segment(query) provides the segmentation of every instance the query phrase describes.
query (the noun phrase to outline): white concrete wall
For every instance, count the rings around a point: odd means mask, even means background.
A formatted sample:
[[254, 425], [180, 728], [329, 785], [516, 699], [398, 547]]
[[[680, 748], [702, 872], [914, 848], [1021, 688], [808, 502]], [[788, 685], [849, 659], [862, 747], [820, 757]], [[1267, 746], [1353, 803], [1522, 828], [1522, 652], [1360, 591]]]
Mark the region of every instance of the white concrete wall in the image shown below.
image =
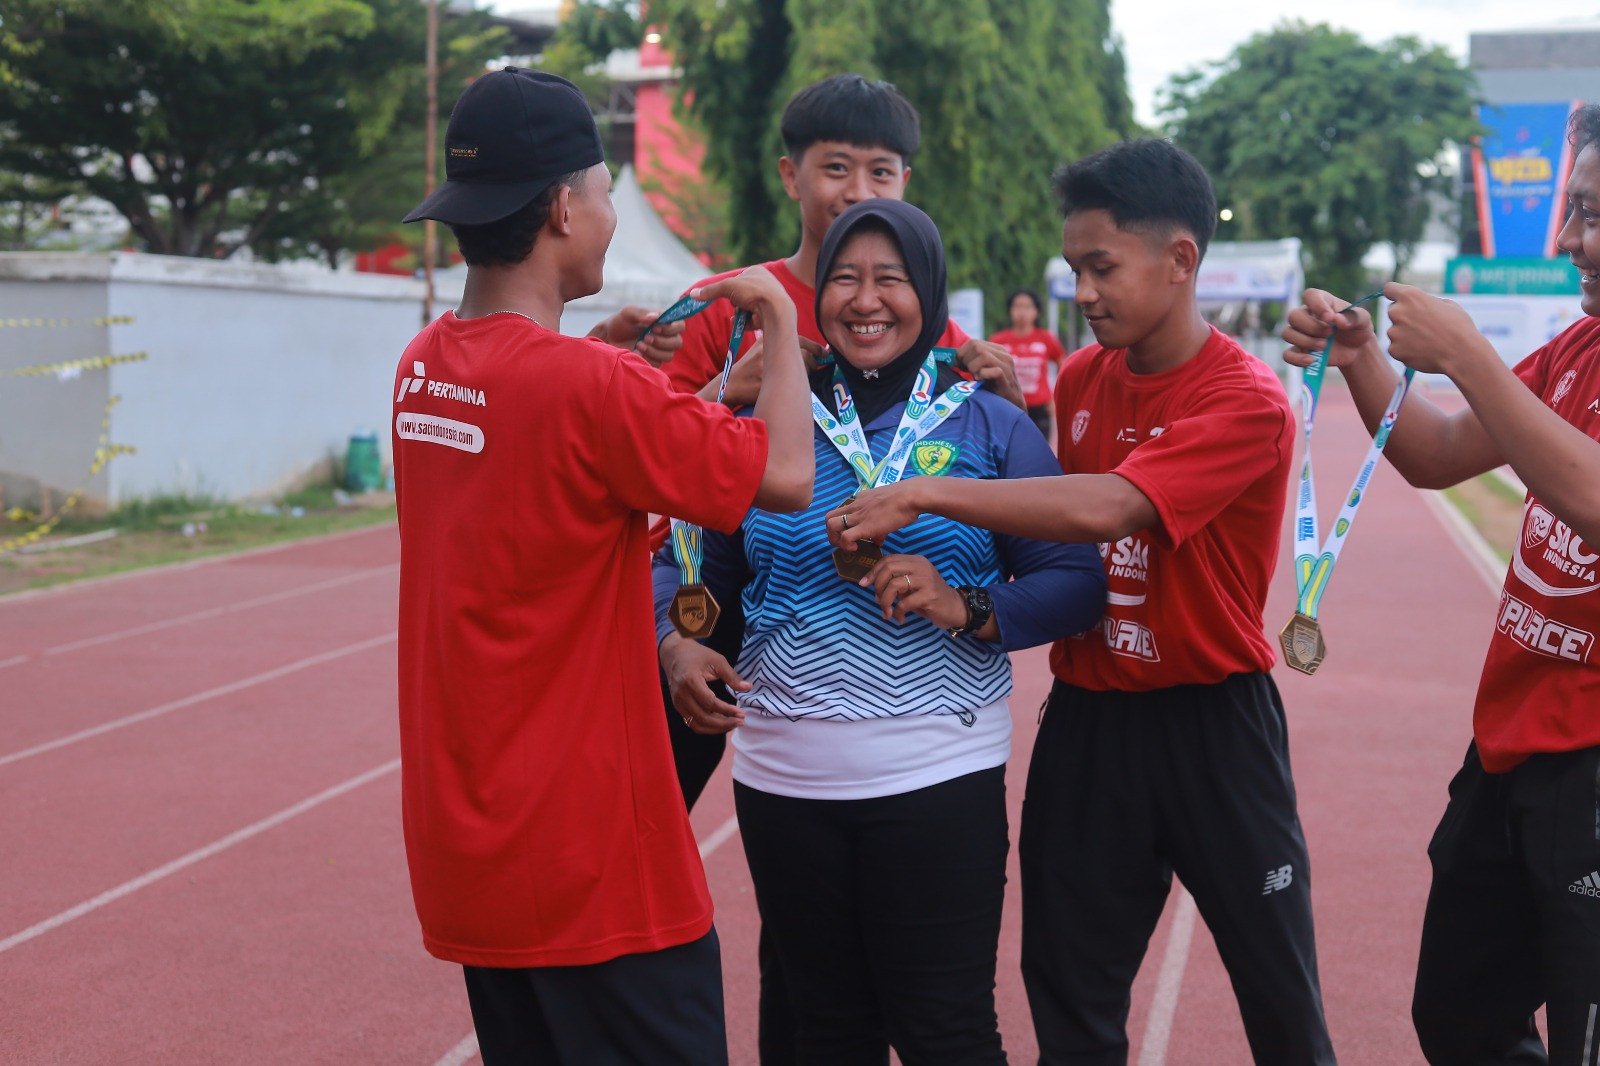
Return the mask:
[[[272, 496], [319, 473], [329, 458], [342, 459], [352, 433], [375, 432], [388, 462], [391, 384], [398, 357], [422, 323], [423, 283], [406, 278], [340, 273], [299, 265], [269, 266], [125, 253], [93, 254], [0, 253], [0, 371], [68, 360], [147, 352], [149, 359], [67, 377], [0, 377], [0, 492], [7, 504], [37, 500], [39, 486], [48, 486], [56, 503], [83, 481], [93, 459], [104, 404], [112, 393], [123, 397], [112, 413], [111, 441], [137, 448], [137, 454], [119, 456], [88, 487], [93, 506], [160, 494], [203, 493], [230, 500]], [[604, 292], [570, 307], [562, 323], [567, 333], [581, 333], [615, 308]], [[457, 305], [462, 280], [445, 277], [436, 285], [435, 313]], [[6, 327], [10, 318], [69, 318], [72, 324], [50, 328]], [[94, 318], [131, 315], [132, 323], [95, 326]]]
[[[110, 503], [148, 495], [187, 492], [235, 499], [271, 495], [303, 479], [332, 456], [342, 457], [352, 432], [375, 431], [387, 455], [390, 384], [399, 354], [421, 324], [422, 284], [409, 279], [135, 254], [65, 255], [0, 254], [0, 322], [12, 317], [71, 317], [71, 326], [44, 329], [0, 328], [0, 370], [78, 358], [148, 352], [148, 360], [82, 372], [75, 379], [0, 377], [0, 471], [14, 500], [30, 480], [50, 487], [58, 500], [81, 481], [92, 460], [104, 403], [111, 393], [123, 397], [112, 413], [111, 440], [138, 448], [137, 454], [117, 457], [91, 488], [91, 496]], [[98, 316], [132, 316], [132, 323], [95, 327], [86, 322]], [[437, 307], [450, 307], [460, 294], [443, 287]]]

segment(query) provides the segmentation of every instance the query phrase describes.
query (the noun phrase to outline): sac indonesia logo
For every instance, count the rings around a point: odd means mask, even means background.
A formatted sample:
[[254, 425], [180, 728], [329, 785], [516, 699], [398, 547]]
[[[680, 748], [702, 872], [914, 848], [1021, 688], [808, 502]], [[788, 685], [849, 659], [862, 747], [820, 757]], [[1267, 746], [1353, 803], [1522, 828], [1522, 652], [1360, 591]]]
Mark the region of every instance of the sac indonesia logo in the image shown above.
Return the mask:
[[1086, 431], [1089, 422], [1090, 414], [1086, 409], [1076, 413], [1072, 421], [1070, 430], [1072, 442], [1076, 444], [1080, 443]]

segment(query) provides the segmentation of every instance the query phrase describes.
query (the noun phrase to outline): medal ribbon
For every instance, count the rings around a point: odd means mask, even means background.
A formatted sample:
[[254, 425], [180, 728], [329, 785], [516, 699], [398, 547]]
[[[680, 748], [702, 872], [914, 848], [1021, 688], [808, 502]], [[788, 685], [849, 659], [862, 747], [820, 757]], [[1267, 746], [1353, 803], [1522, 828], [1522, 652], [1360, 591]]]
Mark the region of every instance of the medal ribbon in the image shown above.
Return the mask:
[[[680, 570], [680, 586], [701, 584], [701, 574], [703, 563], [703, 531], [701, 527], [673, 518], [670, 522], [672, 550]], [[718, 389], [717, 400], [719, 404], [723, 401], [729, 377], [740, 347], [750, 316], [746, 310], [738, 310], [733, 320], [732, 330]], [[698, 314], [710, 306], [712, 302], [699, 300], [686, 295], [666, 310], [640, 336], [641, 340], [655, 325], [678, 322]]]
[[920, 368], [891, 444], [883, 460], [874, 465], [858, 415], [846, 384], [836, 367], [833, 388], [838, 410], [836, 418], [813, 393], [811, 400], [814, 420], [856, 473], [860, 488], [891, 484], [901, 479], [913, 446], [939, 426], [981, 386], [974, 379], [958, 382], [935, 399], [932, 394], [938, 363], [937, 349], [931, 351]]
[[[1325, 543], [1320, 543], [1313, 481], [1311, 443], [1316, 411], [1334, 337], [1330, 335], [1327, 343], [1313, 364], [1304, 370], [1302, 403], [1305, 449], [1296, 506], [1295, 543], [1295, 572], [1298, 596], [1297, 612], [1315, 620], [1337, 562], [1414, 376], [1414, 370], [1407, 369], [1386, 407], [1365, 458]], [[1349, 307], [1354, 307], [1380, 296], [1381, 291], [1356, 301]]]

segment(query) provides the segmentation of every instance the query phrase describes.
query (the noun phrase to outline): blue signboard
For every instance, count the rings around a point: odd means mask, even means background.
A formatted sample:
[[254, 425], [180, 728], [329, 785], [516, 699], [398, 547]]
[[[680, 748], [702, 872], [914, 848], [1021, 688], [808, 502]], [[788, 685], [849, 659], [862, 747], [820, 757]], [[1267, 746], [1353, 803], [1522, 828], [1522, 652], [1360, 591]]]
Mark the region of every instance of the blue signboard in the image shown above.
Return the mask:
[[1485, 257], [1548, 257], [1556, 254], [1555, 240], [1564, 212], [1564, 187], [1571, 168], [1571, 150], [1566, 137], [1567, 121], [1577, 102], [1489, 105], [1479, 108], [1479, 121], [1488, 129], [1472, 152], [1483, 250]]

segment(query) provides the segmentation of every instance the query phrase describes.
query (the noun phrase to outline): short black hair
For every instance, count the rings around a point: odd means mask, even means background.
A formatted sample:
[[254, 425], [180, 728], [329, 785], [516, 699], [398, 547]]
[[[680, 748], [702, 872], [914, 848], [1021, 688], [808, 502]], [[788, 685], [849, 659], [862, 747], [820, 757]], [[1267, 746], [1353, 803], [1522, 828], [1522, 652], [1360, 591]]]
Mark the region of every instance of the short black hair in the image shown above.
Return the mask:
[[1037, 315], [1043, 316], [1044, 310], [1041, 298], [1038, 292], [1031, 288], [1023, 287], [1011, 291], [1007, 296], [1005, 304], [1008, 316], [1012, 305], [1019, 296], [1027, 296], [1034, 305]]
[[870, 81], [856, 72], [832, 76], [813, 83], [798, 91], [785, 106], [779, 127], [787, 156], [797, 162], [807, 148], [818, 141], [837, 141], [861, 147], [886, 147], [908, 163], [920, 144], [920, 120], [917, 110], [889, 81]]
[[1573, 112], [1569, 119], [1568, 128], [1568, 138], [1573, 147], [1574, 157], [1586, 148], [1600, 143], [1600, 104], [1588, 104]]
[[455, 237], [464, 261], [470, 266], [491, 266], [514, 265], [526, 260], [548, 218], [550, 208], [559, 189], [564, 185], [580, 191], [587, 171], [577, 171], [560, 177], [521, 208], [507, 217], [482, 225], [454, 225], [450, 227]]
[[1217, 207], [1214, 191], [1205, 170], [1193, 156], [1165, 139], [1140, 138], [1121, 142], [1058, 169], [1051, 182], [1064, 216], [1087, 210], [1105, 209], [1119, 228], [1166, 236], [1181, 228], [1195, 239], [1202, 259], [1217, 226]]

